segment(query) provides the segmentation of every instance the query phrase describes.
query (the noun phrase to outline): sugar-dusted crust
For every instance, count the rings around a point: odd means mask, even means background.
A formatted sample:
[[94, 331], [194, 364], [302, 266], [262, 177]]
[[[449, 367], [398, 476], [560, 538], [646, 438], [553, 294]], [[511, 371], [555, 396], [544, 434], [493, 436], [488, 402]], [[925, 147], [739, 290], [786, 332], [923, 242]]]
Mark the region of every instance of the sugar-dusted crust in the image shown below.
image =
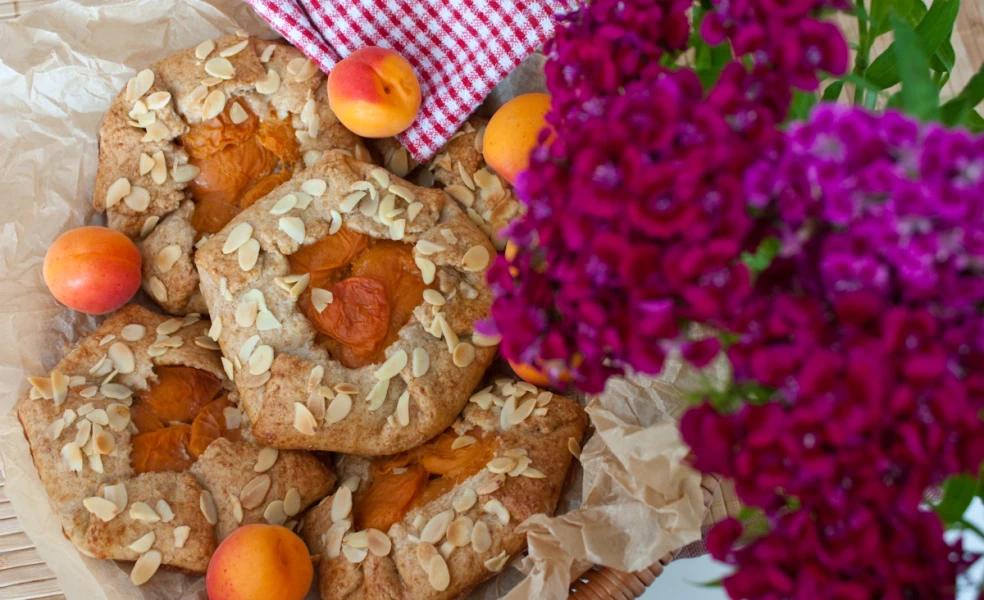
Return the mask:
[[[154, 378], [153, 367], [182, 365], [202, 369], [220, 378], [232, 401], [238, 400], [206, 335], [210, 324], [193, 315], [171, 319], [135, 305], [126, 306], [105, 321], [96, 331], [79, 342], [46, 377], [32, 381], [33, 389], [16, 407], [53, 512], [60, 518], [66, 536], [87, 556], [133, 561], [141, 555], [128, 546], [151, 531], [156, 535], [151, 549], [162, 552], [162, 565], [203, 574], [219, 539], [201, 509], [203, 490], [218, 491], [219, 485], [228, 483], [230, 475], [220, 471], [253, 469], [260, 447], [249, 441], [212, 443], [192, 473], [146, 473], [136, 477], [130, 465], [131, 439], [136, 430], [128, 418], [100, 426], [116, 442], [113, 452], [101, 456], [101, 464], [88, 457], [92, 442], [83, 443], [81, 472], [72, 471], [62, 454], [65, 447], [75, 443], [80, 424], [88, 421], [92, 440], [98, 422], [106, 423], [106, 410], [115, 403], [128, 407], [134, 398], [126, 394], [146, 390]], [[305, 507], [330, 490], [335, 475], [310, 454], [301, 453], [286, 469], [275, 464], [270, 471], [278, 490], [295, 486], [310, 493], [301, 495]], [[125, 486], [127, 499], [124, 509], [109, 521], [99, 519], [82, 504], [87, 497], [104, 497], [105, 488], [119, 484]], [[171, 520], [152, 522], [133, 518], [130, 512], [138, 501], [156, 509], [159, 500], [165, 501], [176, 516]], [[122, 346], [133, 354], [133, 372], [115, 374], [109, 384], [120, 384], [115, 389], [103, 383], [115, 367], [127, 370], [128, 359], [120, 359]], [[210, 459], [218, 452], [216, 446], [235, 448], [236, 460], [221, 462]], [[47, 432], [58, 419], [64, 424], [67, 410], [72, 419], [53, 440]], [[190, 529], [186, 543], [179, 549], [175, 544], [175, 529], [186, 526]], [[233, 518], [227, 504], [218, 503], [220, 523]], [[70, 382], [63, 402], [55, 392], [62, 377]], [[243, 438], [252, 439], [247, 429]]]
[[[472, 336], [473, 324], [488, 315], [491, 298], [483, 273], [496, 253], [489, 241], [442, 191], [417, 187], [378, 168], [333, 151], [236, 217], [223, 231], [209, 239], [196, 254], [202, 290], [212, 316], [222, 324], [218, 340], [226, 359], [236, 367], [235, 378], [258, 441], [281, 448], [327, 450], [366, 455], [390, 454], [409, 449], [436, 435], [454, 420], [495, 355], [495, 347], [481, 346]], [[405, 352], [407, 365], [391, 379], [383, 402], [372, 411], [367, 399], [377, 382], [377, 364], [350, 370], [331, 359], [325, 348], [315, 342], [316, 330], [297, 307], [297, 296], [278, 284], [276, 279], [291, 275], [287, 257], [302, 246], [281, 227], [285, 220], [298, 219], [302, 222], [305, 245], [329, 235], [334, 210], [349, 228], [379, 239], [398, 239], [415, 245], [414, 258], [437, 269], [434, 283], [447, 302], [439, 308], [422, 302], [386, 352], [387, 359]], [[391, 188], [409, 190], [420, 211], [407, 221], [402, 238], [375, 212], [366, 216], [358, 206], [346, 214], [341, 206], [355, 185], [380, 185], [372, 173], [388, 176]], [[344, 382], [355, 386], [351, 410], [333, 424], [319, 418], [313, 435], [295, 428], [295, 417], [318, 391], [330, 404], [335, 394], [331, 389]], [[259, 259], [249, 271], [242, 270], [236, 251], [223, 252], [231, 233], [242, 225], [260, 245]], [[237, 308], [260, 297], [278, 326], [261, 330], [251, 320], [237, 321]], [[454, 342], [440, 336], [440, 318], [445, 320], [464, 350], [474, 350], [474, 360], [455, 363], [449, 348]], [[255, 368], [246, 361], [251, 347], [272, 347], [272, 364]], [[425, 350], [429, 358], [429, 370], [418, 378], [412, 375], [412, 356], [416, 348]], [[294, 208], [283, 214], [271, 214], [271, 209], [289, 195], [311, 202], [304, 208]], [[409, 422], [404, 427], [397, 419], [398, 400], [405, 391], [409, 393]], [[302, 191], [302, 186], [313, 179], [326, 183], [326, 191], [317, 198]], [[396, 209], [409, 209], [410, 203], [397, 197]], [[479, 255], [485, 259], [477, 263], [464, 259]], [[382, 206], [388, 191], [378, 192]], [[404, 211], [395, 218], [406, 219], [410, 214]], [[427, 331], [435, 324], [437, 336]]]
[[[136, 242], [143, 256], [143, 287], [166, 311], [176, 314], [205, 311], [205, 305], [197, 289], [198, 276], [193, 261], [195, 233], [189, 222], [193, 209], [186, 176], [175, 177], [175, 169], [187, 165], [189, 158], [179, 141], [192, 124], [202, 122], [204, 94], [218, 90], [225, 94], [227, 104], [238, 100], [260, 117], [274, 112], [281, 119], [288, 118], [295, 129], [304, 161], [313, 162], [327, 149], [342, 148], [352, 153], [361, 143], [360, 139], [341, 125], [328, 106], [324, 75], [312, 63], [300, 74], [291, 73], [289, 66], [293, 60], [294, 70], [306, 60], [301, 52], [286, 43], [230, 35], [214, 39], [215, 47], [204, 60], [197, 59], [194, 48], [186, 49], [150, 66], [154, 84], [139, 99], [127, 98], [127, 89], [122, 90], [108, 110], [100, 130], [100, 154], [93, 201], [96, 211], [107, 211], [109, 226], [124, 233]], [[156, 92], [169, 92], [172, 99], [164, 106], [155, 110], [156, 121], [167, 126], [161, 140], [142, 141], [147, 131], [134, 125], [130, 114], [138, 100], [145, 103]], [[121, 178], [148, 191], [151, 200], [145, 210], [136, 210], [123, 201], [106, 208], [107, 193], [111, 185]], [[206, 88], [201, 82], [211, 78], [204, 66], [207, 60], [219, 58], [222, 51], [246, 41], [247, 46], [227, 59], [236, 70], [233, 77]], [[156, 152], [163, 152], [168, 174], [162, 184], [155, 183], [151, 172], [140, 174], [141, 153], [153, 158]], [[156, 257], [162, 249], [172, 245], [180, 247], [180, 258], [166, 272], [157, 266]], [[267, 76], [268, 70], [277, 72], [281, 83], [273, 94], [258, 93], [255, 86]], [[310, 118], [302, 120], [301, 115], [308, 100], [315, 102], [311, 114], [317, 114], [319, 126], [312, 129]], [[271, 44], [275, 49], [266, 64], [260, 60]]]
[[[435, 500], [416, 508], [385, 532], [393, 543], [389, 555], [377, 556], [371, 552], [359, 563], [350, 562], [344, 553], [333, 555], [327, 539], [332, 522], [331, 510], [337, 494], [327, 498], [306, 513], [301, 523], [300, 534], [314, 555], [321, 556], [317, 568], [320, 594], [324, 600], [441, 599], [457, 598], [482, 581], [490, 577], [526, 545], [525, 535], [516, 532], [517, 526], [533, 514], [551, 514], [555, 509], [573, 458], [568, 449], [570, 438], [580, 442], [587, 424], [586, 415], [578, 405], [569, 399], [555, 396], [537, 413], [506, 429], [500, 424], [503, 408], [493, 403], [487, 410], [474, 403], [468, 405], [454, 429], [460, 434], [476, 426], [496, 435], [499, 443], [495, 457], [518, 456], [525, 450], [530, 467], [545, 475], [536, 479], [524, 476], [495, 475], [486, 468]], [[455, 548], [446, 558], [451, 583], [442, 592], [432, 588], [427, 570], [418, 561], [418, 548], [423, 529], [434, 516], [449, 510], [454, 511], [454, 519], [466, 517], [476, 524], [482, 522], [490, 529], [491, 546], [483, 552], [476, 552], [470, 544]], [[344, 481], [354, 476], [360, 479], [353, 497], [353, 507], [358, 505], [361, 495], [371, 484], [372, 473], [368, 459], [345, 455], [338, 462], [339, 477]], [[489, 493], [478, 493], [476, 503], [463, 511], [456, 511], [453, 503], [472, 491], [480, 492], [495, 479], [506, 477], [501, 486]], [[502, 504], [508, 513], [508, 524], [483, 509], [491, 500]], [[505, 404], [502, 392], [513, 390], [522, 394], [519, 403], [540, 394], [525, 393], [510, 382], [501, 386], [496, 402]], [[439, 548], [447, 541], [445, 537], [433, 545]]]

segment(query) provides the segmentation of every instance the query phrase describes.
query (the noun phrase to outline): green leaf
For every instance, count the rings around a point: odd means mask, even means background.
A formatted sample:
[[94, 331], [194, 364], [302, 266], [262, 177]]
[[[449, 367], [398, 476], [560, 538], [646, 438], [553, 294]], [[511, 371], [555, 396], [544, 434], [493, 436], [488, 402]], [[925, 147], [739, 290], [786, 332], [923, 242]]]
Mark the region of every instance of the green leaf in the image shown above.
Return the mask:
[[742, 506], [736, 519], [742, 522], [749, 521], [749, 520], [762, 518], [764, 514], [760, 508], [753, 506], [744, 505]]
[[725, 576], [720, 578], [706, 582], [696, 582], [688, 581], [692, 586], [703, 588], [718, 588], [722, 587]]
[[[926, 14], [928, 10], [923, 0], [897, 0], [896, 5], [896, 12], [901, 15], [905, 16], [906, 20], [915, 28]], [[936, 52], [931, 58], [930, 65], [933, 70], [940, 72], [948, 72], [952, 70], [955, 59], [955, 53], [948, 37]], [[887, 18], [885, 22], [885, 31], [888, 32], [889, 26]]]
[[839, 80], [834, 82], [825, 89], [822, 96], [822, 101], [829, 102], [836, 101], [839, 97], [842, 91], [844, 84], [844, 80]]
[[980, 70], [973, 76], [961, 92], [941, 107], [942, 121], [949, 126], [963, 125], [973, 109], [984, 100], [984, 65]]
[[818, 96], [814, 93], [795, 90], [789, 112], [790, 118], [796, 120], [806, 120], [808, 117], [813, 107], [819, 100]]
[[780, 250], [780, 243], [778, 239], [774, 237], [766, 237], [759, 245], [754, 254], [747, 252], [742, 252], [741, 259], [751, 271], [757, 274], [762, 272], [768, 268]]
[[[869, 36], [873, 39], [887, 32], [888, 30], [888, 13], [893, 4], [892, 0], [871, 0]], [[912, 0], [901, 0], [901, 2], [906, 2]], [[900, 2], [896, 2], [896, 10]]]
[[972, 132], [979, 133], [984, 132], [984, 117], [975, 111], [971, 111], [966, 120], [966, 125]]
[[[959, 10], [960, 0], [936, 0], [915, 28], [914, 35], [907, 43], [915, 43], [927, 57], [934, 55], [943, 43], [949, 40]], [[903, 42], [897, 39], [888, 48], [872, 62], [865, 72], [866, 79], [882, 90], [902, 81], [899, 71], [900, 60], [895, 56]]]
[[944, 523], [948, 525], [960, 521], [974, 497], [977, 489], [977, 479], [968, 475], [957, 475], [949, 478], [943, 485], [943, 496], [939, 503], [935, 505], [934, 509]]
[[[933, 81], [929, 71], [929, 57], [917, 33], [904, 19], [892, 14], [890, 20], [895, 36], [895, 50], [896, 66], [902, 85], [902, 108], [908, 113], [925, 121], [939, 117], [939, 89]], [[867, 74], [871, 80], [871, 68]]]

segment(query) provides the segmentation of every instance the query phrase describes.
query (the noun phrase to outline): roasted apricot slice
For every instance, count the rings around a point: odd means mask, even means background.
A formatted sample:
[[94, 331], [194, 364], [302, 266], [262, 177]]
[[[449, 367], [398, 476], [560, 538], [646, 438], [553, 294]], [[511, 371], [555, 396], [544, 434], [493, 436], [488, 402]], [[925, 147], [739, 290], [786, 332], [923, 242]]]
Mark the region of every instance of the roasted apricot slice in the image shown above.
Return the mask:
[[188, 446], [188, 452], [195, 460], [201, 455], [213, 441], [220, 437], [224, 437], [233, 441], [241, 441], [241, 434], [239, 429], [227, 429], [224, 412], [225, 408], [235, 406], [224, 396], [207, 404], [199, 413], [192, 424]]
[[372, 238], [363, 234], [347, 228], [342, 228], [337, 232], [318, 241], [301, 247], [298, 251], [288, 257], [292, 273], [298, 274], [311, 273], [309, 288], [325, 287], [336, 279], [333, 275], [336, 271], [351, 264], [355, 257], [369, 247]]
[[375, 472], [373, 482], [369, 489], [355, 504], [355, 519], [356, 529], [374, 528], [384, 532], [394, 523], [400, 520], [409, 510], [415, 499], [427, 485], [429, 475], [421, 465], [414, 465], [396, 473], [392, 470]]
[[350, 348], [358, 355], [366, 357], [374, 355], [387, 333], [390, 320], [390, 306], [383, 283], [375, 279], [363, 277], [351, 277], [340, 282], [331, 288], [335, 300], [320, 313], [314, 308], [310, 295], [303, 296], [300, 303], [301, 309], [317, 330]]
[[188, 452], [188, 444], [190, 439], [191, 427], [187, 425], [175, 425], [170, 427], [136, 435], [132, 439], [131, 464], [136, 474], [167, 471], [184, 472], [192, 465], [193, 459]]
[[165, 366], [154, 369], [158, 379], [140, 401], [165, 425], [177, 422], [190, 424], [204, 406], [210, 402], [222, 390], [220, 380], [208, 372], [186, 366]]

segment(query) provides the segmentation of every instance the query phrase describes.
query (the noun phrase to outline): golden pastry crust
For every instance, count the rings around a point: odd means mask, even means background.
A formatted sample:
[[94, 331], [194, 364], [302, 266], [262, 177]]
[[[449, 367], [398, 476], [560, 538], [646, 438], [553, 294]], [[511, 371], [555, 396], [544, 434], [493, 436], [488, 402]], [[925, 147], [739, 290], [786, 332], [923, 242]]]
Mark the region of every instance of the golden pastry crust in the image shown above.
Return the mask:
[[501, 251], [505, 248], [505, 240], [499, 236], [499, 232], [524, 211], [524, 206], [516, 197], [510, 184], [493, 172], [484, 159], [481, 143], [489, 120], [472, 115], [447, 144], [425, 167], [433, 172], [435, 183], [461, 204], [467, 215], [485, 233], [491, 237], [496, 248]]
[[[213, 443], [190, 473], [154, 472], [135, 475], [130, 460], [135, 427], [128, 411], [134, 394], [147, 389], [155, 377], [153, 368], [163, 366], [187, 366], [205, 371], [219, 378], [234, 403], [237, 399], [225, 375], [213, 342], [207, 336], [210, 324], [195, 315], [171, 319], [135, 305], [127, 305], [106, 320], [96, 331], [79, 342], [45, 378], [32, 379], [31, 391], [16, 407], [53, 511], [61, 520], [65, 534], [81, 552], [92, 557], [133, 561], [150, 549], [162, 553], [161, 564], [194, 573], [204, 573], [219, 538], [203, 509], [207, 492], [225, 491], [231, 473], [255, 468], [260, 447], [250, 441]], [[274, 464], [270, 472], [278, 489], [296, 486], [305, 490], [303, 507], [314, 502], [334, 485], [334, 475], [312, 455], [303, 453], [287, 468]], [[95, 450], [97, 433], [102, 441], [113, 440], [112, 450], [105, 455]], [[220, 450], [233, 447], [236, 460], [216, 461], [212, 459]], [[218, 519], [225, 523], [232, 518], [228, 507], [218, 501]], [[129, 546], [151, 532], [155, 535], [147, 548]], [[119, 503], [115, 514], [100, 513], [114, 497]], [[242, 437], [251, 438], [247, 429]]]
[[[476, 320], [488, 317], [491, 296], [483, 275], [496, 253], [490, 243], [447, 196], [438, 190], [419, 188], [376, 167], [336, 152], [327, 152], [321, 161], [300, 173], [236, 217], [223, 231], [209, 239], [196, 254], [202, 290], [214, 319], [222, 323], [218, 340], [226, 359], [235, 366], [235, 379], [258, 441], [281, 448], [337, 451], [365, 455], [393, 454], [416, 446], [445, 429], [455, 418], [495, 355], [495, 348], [471, 333]], [[350, 370], [331, 358], [325, 348], [315, 342], [316, 330], [297, 307], [297, 298], [307, 283], [292, 276], [287, 258], [300, 247], [330, 235], [333, 220], [376, 239], [397, 239], [413, 245], [418, 267], [432, 269], [433, 284], [446, 302], [440, 307], [421, 302], [395, 342], [385, 350], [388, 365], [395, 366], [387, 375], [377, 374], [378, 364]], [[336, 386], [343, 383], [352, 385], [351, 408], [341, 411], [334, 422], [321, 418], [325, 402], [331, 413]], [[258, 241], [260, 251], [255, 266], [245, 271], [234, 248], [244, 246], [247, 239]], [[415, 378], [413, 353], [428, 355], [429, 369]], [[363, 190], [366, 205], [349, 206], [361, 187], [372, 185], [373, 191]], [[254, 301], [259, 311], [236, 313]], [[400, 412], [400, 399], [407, 391], [406, 414]], [[382, 216], [386, 202], [395, 202], [395, 207]], [[254, 358], [261, 347], [265, 356]]]
[[[180, 141], [191, 125], [202, 122], [205, 95], [221, 91], [227, 103], [240, 102], [259, 116], [275, 113], [280, 119], [290, 118], [305, 162], [312, 163], [327, 149], [344, 148], [351, 152], [362, 145], [360, 139], [340, 124], [328, 106], [324, 74], [297, 49], [285, 43], [230, 35], [215, 39], [209, 53], [191, 47], [156, 63], [138, 74], [111, 104], [100, 130], [100, 154], [93, 201], [96, 211], [106, 211], [109, 226], [126, 234], [137, 244], [143, 256], [143, 288], [165, 310], [176, 315], [204, 311], [205, 305], [197, 288], [198, 276], [193, 261], [195, 234], [190, 222], [194, 206], [187, 188], [196, 171]], [[126, 180], [126, 188], [145, 190], [150, 199], [145, 208], [139, 199], [121, 200], [114, 194], [111, 206], [107, 206], [108, 191], [117, 181]], [[225, 81], [206, 73], [206, 64], [213, 59], [228, 60], [235, 73]], [[161, 250], [174, 245], [181, 251], [171, 267], [165, 269], [170, 260], [156, 260]], [[140, 164], [153, 158], [162, 152], [165, 171], [143, 169]], [[267, 71], [275, 72], [280, 82], [272, 93], [259, 93], [272, 90]], [[145, 127], [138, 126], [134, 118], [144, 118]], [[149, 124], [151, 118], [138, 112], [152, 113], [154, 125]], [[206, 58], [197, 58], [196, 51]]]
[[[321, 555], [317, 567], [320, 594], [324, 600], [441, 599], [457, 598], [496, 572], [527, 545], [525, 536], [515, 530], [529, 516], [540, 513], [551, 514], [555, 509], [571, 464], [569, 440], [581, 441], [588, 418], [574, 401], [553, 395], [525, 419], [510, 425], [507, 421], [516, 411], [507, 391], [519, 394], [518, 406], [544, 392], [531, 393], [516, 387], [514, 381], [500, 380], [498, 395], [488, 388], [476, 394], [453, 429], [460, 434], [477, 426], [499, 438], [495, 459], [513, 459], [516, 469], [510, 473], [493, 474], [487, 467], [442, 496], [409, 512], [384, 534], [391, 540], [391, 551], [381, 557], [370, 551], [363, 558], [343, 541], [340, 554], [336, 534], [332, 535], [332, 506], [339, 493], [327, 498], [305, 514], [299, 532], [314, 555]], [[430, 564], [423, 566], [419, 557], [426, 533], [431, 520], [450, 510], [453, 522], [463, 518], [466, 532], [481, 523], [489, 532], [487, 548], [480, 544], [477, 552], [471, 541], [450, 549], [447, 532], [432, 544], [443, 557], [450, 578], [445, 589], [434, 589]], [[358, 506], [361, 494], [371, 485], [372, 473], [369, 459], [344, 455], [337, 463], [340, 479], [358, 481], [351, 505]], [[352, 535], [350, 513], [335, 528]], [[461, 501], [474, 492], [477, 499], [472, 504]], [[523, 468], [520, 456], [530, 460]]]

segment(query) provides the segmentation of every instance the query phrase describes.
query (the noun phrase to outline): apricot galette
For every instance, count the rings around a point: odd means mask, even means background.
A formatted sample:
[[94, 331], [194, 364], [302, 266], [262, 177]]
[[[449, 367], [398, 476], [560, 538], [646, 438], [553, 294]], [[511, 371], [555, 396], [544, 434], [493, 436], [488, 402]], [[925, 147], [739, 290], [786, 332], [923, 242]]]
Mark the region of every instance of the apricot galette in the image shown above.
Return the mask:
[[197, 254], [202, 288], [230, 377], [235, 379], [256, 438], [276, 447], [338, 451], [364, 455], [392, 454], [412, 448], [437, 435], [454, 421], [494, 356], [497, 341], [472, 332], [475, 321], [488, 316], [491, 297], [483, 276], [495, 253], [491, 243], [444, 192], [415, 186], [383, 169], [330, 150], [323, 158], [235, 217], [225, 228], [202, 245]]

